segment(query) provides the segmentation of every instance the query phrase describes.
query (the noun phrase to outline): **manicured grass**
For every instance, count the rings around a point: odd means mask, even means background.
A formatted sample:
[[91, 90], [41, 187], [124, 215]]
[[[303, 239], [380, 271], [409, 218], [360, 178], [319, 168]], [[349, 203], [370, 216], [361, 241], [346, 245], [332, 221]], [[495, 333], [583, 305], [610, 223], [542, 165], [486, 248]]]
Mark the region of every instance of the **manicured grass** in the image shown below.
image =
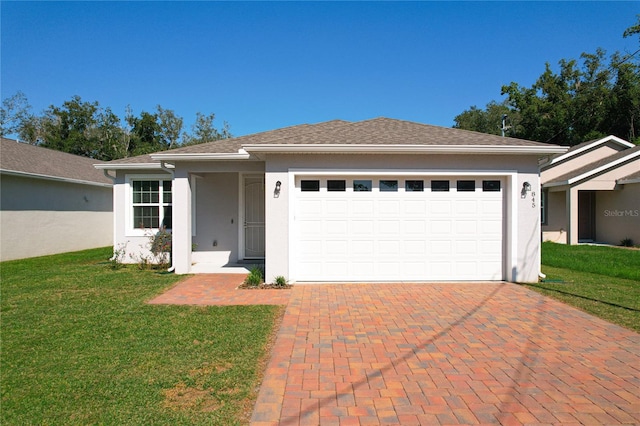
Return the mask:
[[548, 266], [603, 275], [640, 281], [640, 250], [617, 247], [584, 245], [567, 245], [548, 242], [543, 242], [542, 247], [542, 264]]
[[145, 302], [182, 278], [171, 274], [138, 270], [134, 266], [112, 271], [107, 261], [111, 253], [110, 247], [74, 253], [1, 263], [1, 396], [0, 425], [45, 424], [247, 424], [269, 340], [282, 308], [270, 306], [201, 307], [149, 305]]
[[589, 246], [572, 246], [544, 242], [542, 250], [542, 270], [547, 276], [544, 282], [527, 285], [532, 289], [616, 324], [640, 332], [640, 251], [611, 247]]

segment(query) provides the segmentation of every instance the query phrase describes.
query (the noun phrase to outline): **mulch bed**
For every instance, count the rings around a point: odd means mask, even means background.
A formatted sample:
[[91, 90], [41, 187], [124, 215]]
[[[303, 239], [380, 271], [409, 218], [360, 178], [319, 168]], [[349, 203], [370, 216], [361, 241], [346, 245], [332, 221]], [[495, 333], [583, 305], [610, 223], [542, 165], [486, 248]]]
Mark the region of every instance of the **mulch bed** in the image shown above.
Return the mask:
[[243, 283], [238, 287], [239, 289], [260, 290], [285, 290], [290, 289], [294, 286], [290, 284], [282, 285], [269, 284], [263, 283], [257, 286], [249, 285]]

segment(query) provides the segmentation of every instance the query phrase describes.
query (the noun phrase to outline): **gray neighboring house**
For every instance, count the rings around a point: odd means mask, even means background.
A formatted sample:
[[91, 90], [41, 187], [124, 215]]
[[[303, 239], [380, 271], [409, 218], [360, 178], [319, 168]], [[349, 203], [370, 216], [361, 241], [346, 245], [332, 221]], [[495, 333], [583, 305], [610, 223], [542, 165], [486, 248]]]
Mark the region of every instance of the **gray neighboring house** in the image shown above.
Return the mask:
[[566, 152], [566, 147], [386, 118], [379, 118], [357, 122], [337, 120], [315, 124], [305, 124], [95, 165], [114, 176], [114, 244], [135, 255], [144, 254], [150, 236], [164, 225], [172, 231], [173, 266], [177, 274], [223, 272], [242, 262], [264, 262], [268, 282], [281, 275], [291, 282], [477, 281], [484, 280], [537, 281], [540, 268], [539, 159]]
[[93, 166], [96, 160], [22, 143], [2, 137], [0, 148], [0, 260], [4, 261], [113, 245], [113, 181]]

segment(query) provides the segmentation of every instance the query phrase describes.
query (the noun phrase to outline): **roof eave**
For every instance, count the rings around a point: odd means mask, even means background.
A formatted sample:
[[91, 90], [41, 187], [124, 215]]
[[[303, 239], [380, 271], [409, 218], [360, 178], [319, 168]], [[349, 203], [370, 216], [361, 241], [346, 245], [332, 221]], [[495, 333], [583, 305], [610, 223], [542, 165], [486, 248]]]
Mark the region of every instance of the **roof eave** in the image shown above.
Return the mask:
[[4, 169], [0, 169], [0, 174], [23, 177], [27, 177], [40, 179], [53, 181], [70, 183], [87, 185], [103, 187], [112, 187], [112, 184], [100, 182], [69, 178], [33, 173], [11, 170]]
[[399, 153], [431, 153], [435, 154], [458, 153], [463, 154], [467, 153], [482, 154], [534, 154], [538, 155], [547, 154], [564, 153], [569, 148], [555, 145], [543, 146], [519, 146], [515, 145], [505, 146], [483, 145], [376, 145], [354, 144], [286, 144], [258, 144], [254, 145], [244, 145], [244, 149], [249, 152], [262, 153]]
[[115, 164], [109, 163], [94, 164], [94, 168], [101, 170], [124, 170], [129, 169], [152, 170], [163, 170], [159, 162], [157, 163], [119, 163]]
[[236, 153], [164, 153], [152, 154], [150, 155], [153, 160], [164, 161], [190, 161], [213, 160], [247, 160], [251, 158], [250, 154], [246, 152], [240, 152]]
[[627, 148], [633, 148], [635, 145], [616, 136], [611, 135], [606, 137], [596, 140], [589, 144], [581, 148], [576, 150], [565, 154], [552, 159], [547, 163], [542, 166], [543, 169], [547, 169], [564, 160], [578, 155], [593, 148], [606, 142], [611, 141], [615, 142]]

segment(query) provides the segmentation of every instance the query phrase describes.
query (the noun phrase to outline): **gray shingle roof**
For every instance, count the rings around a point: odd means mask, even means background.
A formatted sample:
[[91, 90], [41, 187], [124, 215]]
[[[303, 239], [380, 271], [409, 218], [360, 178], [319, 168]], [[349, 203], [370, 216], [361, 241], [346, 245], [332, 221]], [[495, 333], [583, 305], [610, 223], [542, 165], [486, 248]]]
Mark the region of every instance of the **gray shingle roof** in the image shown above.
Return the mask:
[[[466, 146], [470, 145], [487, 146], [549, 147], [549, 144], [499, 136], [451, 128], [441, 127], [382, 117], [363, 121], [355, 122], [336, 120], [314, 124], [303, 124], [234, 138], [178, 148], [162, 152], [162, 154], [214, 154], [237, 153], [243, 146], [267, 144], [272, 145], [394, 145], [436, 146], [449, 145]], [[110, 164], [129, 164], [155, 162], [148, 155], [111, 161]]]
[[38, 175], [51, 178], [112, 185], [112, 181], [104, 176], [102, 170], [98, 170], [92, 165], [103, 162], [58, 151], [31, 145], [2, 137], [0, 148], [0, 171], [7, 173]]
[[628, 156], [639, 151], [640, 149], [640, 145], [633, 148], [623, 150], [599, 160], [591, 163], [567, 173], [557, 177], [551, 181], [546, 183], [545, 186], [556, 185], [566, 183], [570, 180], [609, 164]]

